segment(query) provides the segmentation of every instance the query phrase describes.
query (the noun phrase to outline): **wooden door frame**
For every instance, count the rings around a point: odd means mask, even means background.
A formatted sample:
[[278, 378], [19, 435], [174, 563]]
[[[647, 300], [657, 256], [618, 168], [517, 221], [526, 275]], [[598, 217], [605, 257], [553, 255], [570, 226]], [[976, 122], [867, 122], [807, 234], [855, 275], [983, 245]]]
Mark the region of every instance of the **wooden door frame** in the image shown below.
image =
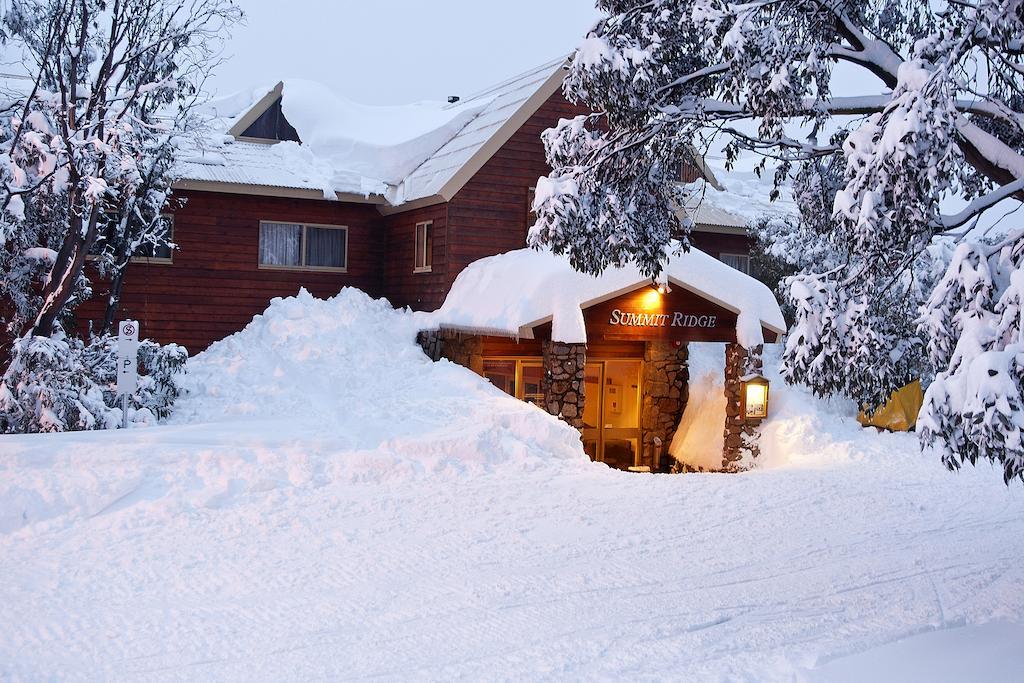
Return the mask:
[[[605, 391], [606, 363], [611, 362], [634, 362], [638, 364], [637, 381], [638, 385], [637, 398], [637, 424], [635, 428], [614, 428], [610, 431], [624, 430], [635, 431], [637, 444], [634, 456], [634, 467], [640, 462], [643, 442], [642, 419], [644, 388], [644, 358], [599, 357], [586, 359], [586, 364], [594, 363], [600, 365], [600, 376], [598, 384], [598, 424], [592, 429], [582, 428], [581, 433], [582, 439], [587, 440], [587, 432], [596, 432], [596, 443], [595, 462], [604, 462], [605, 432]], [[592, 399], [586, 392], [586, 366], [584, 372], [584, 402]]]

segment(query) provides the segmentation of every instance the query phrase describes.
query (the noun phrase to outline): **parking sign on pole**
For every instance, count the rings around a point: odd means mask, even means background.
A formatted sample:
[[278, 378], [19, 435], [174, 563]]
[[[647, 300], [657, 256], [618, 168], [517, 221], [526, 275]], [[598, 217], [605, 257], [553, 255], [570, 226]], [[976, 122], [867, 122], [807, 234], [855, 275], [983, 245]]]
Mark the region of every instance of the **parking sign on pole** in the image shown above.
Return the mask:
[[122, 426], [127, 427], [127, 416], [128, 395], [134, 393], [137, 388], [138, 381], [137, 368], [138, 334], [139, 329], [137, 321], [126, 320], [119, 323], [119, 334], [117, 344], [117, 392], [122, 398]]

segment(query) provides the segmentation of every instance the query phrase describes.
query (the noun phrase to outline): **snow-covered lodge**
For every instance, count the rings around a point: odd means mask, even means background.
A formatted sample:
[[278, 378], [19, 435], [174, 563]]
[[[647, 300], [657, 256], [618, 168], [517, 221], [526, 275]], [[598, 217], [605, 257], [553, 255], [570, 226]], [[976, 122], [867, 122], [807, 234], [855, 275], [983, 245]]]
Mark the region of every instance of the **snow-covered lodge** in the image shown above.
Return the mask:
[[[194, 353], [245, 326], [273, 297], [293, 295], [301, 286], [319, 296], [330, 296], [347, 284], [417, 310], [438, 309], [459, 273], [476, 259], [524, 247], [536, 179], [548, 172], [540, 134], [560, 119], [582, 113], [561, 96], [562, 61], [547, 64], [458, 101], [400, 106], [364, 106], [349, 102], [323, 86], [305, 81], [287, 81], [212, 103], [211, 111], [221, 131], [185, 157], [176, 191], [185, 206], [171, 209], [174, 249], [152, 254], [129, 268], [119, 314], [139, 320], [146, 335], [161, 342], [178, 342]], [[712, 256], [744, 268], [748, 249], [743, 220], [703, 203], [692, 242]], [[709, 171], [683, 164], [681, 179], [716, 181]], [[96, 284], [96, 305], [82, 308], [83, 317], [101, 316], [99, 302], [106, 298], [102, 283]]]
[[[540, 134], [559, 120], [583, 113], [562, 96], [563, 63], [560, 59], [469, 97], [398, 107], [370, 107], [355, 104], [312, 82], [288, 81], [213, 103], [210, 114], [222, 125], [216, 135], [184, 156], [176, 192], [185, 205], [170, 209], [173, 248], [149, 254], [128, 269], [119, 314], [139, 320], [145, 337], [184, 345], [194, 353], [247, 325], [274, 297], [294, 295], [301, 286], [324, 298], [349, 285], [419, 311], [436, 311], [423, 341], [429, 352], [469, 366], [512, 395], [535, 402], [580, 428], [591, 457], [618, 467], [657, 468], [686, 404], [686, 342], [699, 340], [731, 342], [726, 391], [744, 374], [743, 350], [774, 339], [784, 325], [771, 291], [746, 274], [750, 253], [743, 219], [707, 199], [723, 188], [699, 157], [680, 163], [680, 182], [704, 183], [705, 201], [691, 210], [693, 252], [673, 258], [659, 287], [628, 268], [594, 279], [574, 273], [563, 258], [524, 249], [536, 179], [548, 172]], [[735, 408], [730, 418], [735, 428], [727, 447], [737, 454], [743, 420]], [[85, 318], [103, 313], [95, 300], [81, 309]], [[101, 283], [95, 299], [106, 299]]]

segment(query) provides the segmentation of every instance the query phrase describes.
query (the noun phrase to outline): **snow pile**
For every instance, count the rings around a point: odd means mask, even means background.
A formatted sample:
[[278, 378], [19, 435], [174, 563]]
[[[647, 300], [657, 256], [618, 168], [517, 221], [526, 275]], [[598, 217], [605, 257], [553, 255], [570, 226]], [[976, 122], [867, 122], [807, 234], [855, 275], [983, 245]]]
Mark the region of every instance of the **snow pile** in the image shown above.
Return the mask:
[[[430, 316], [433, 325], [512, 337], [532, 337], [531, 327], [551, 320], [553, 340], [568, 343], [586, 343], [586, 333], [582, 309], [613, 294], [624, 293], [649, 282], [634, 265], [608, 269], [599, 278], [576, 271], [566, 258], [555, 255], [548, 250], [521, 249], [474, 261], [458, 275], [442, 307]], [[737, 326], [738, 341], [748, 347], [763, 343], [762, 325], [782, 333], [786, 327], [778, 304], [770, 290], [762, 283], [692, 247], [688, 252], [670, 256], [664, 269], [669, 281], [738, 313]]]
[[[274, 300], [249, 326], [191, 359], [183, 388], [189, 393], [181, 398], [171, 419], [157, 428], [131, 430], [121, 441], [106, 477], [94, 477], [94, 463], [107, 450], [111, 437], [81, 434], [66, 442], [7, 437], [0, 470], [0, 534], [48, 520], [65, 525], [112, 508], [134, 507], [138, 514], [180, 515], [270, 494], [289, 495], [337, 481], [419, 478], [425, 475], [460, 478], [496, 468], [508, 471], [586, 464], [578, 432], [535, 406], [515, 400], [470, 371], [445, 361], [433, 363], [414, 342], [417, 315], [395, 310], [384, 300], [373, 300], [359, 290], [347, 288], [333, 298], [321, 301], [303, 290], [295, 297]], [[57, 443], [75, 444], [57, 449]]]
[[[805, 388], [786, 384], [781, 375], [781, 344], [767, 344], [764, 348], [764, 375], [770, 382], [770, 416], [761, 423], [760, 456], [755, 465], [757, 470], [803, 467], [816, 468], [837, 466], [868, 457], [870, 453], [887, 454], [893, 452], [913, 453], [918, 459], [916, 440], [913, 434], [891, 434], [863, 428], [857, 420], [857, 409], [852, 401], [839, 398], [824, 400], [814, 396]], [[680, 462], [707, 470], [716, 470], [721, 468], [726, 404], [724, 393], [725, 345], [720, 343], [691, 343], [688, 347], [689, 392], [687, 405], [669, 449], [670, 454]]]
[[726, 401], [724, 391], [725, 345], [717, 343], [689, 343], [688, 348], [689, 389], [686, 407], [669, 448], [670, 454], [678, 461], [693, 467], [713, 471], [721, 468], [724, 448], [724, 428], [726, 416]]
[[285, 117], [297, 131], [302, 142], [339, 171], [356, 173], [395, 186], [443, 145], [486, 107], [489, 101], [476, 102], [471, 106], [452, 106], [442, 102], [421, 102], [399, 106], [374, 106], [359, 104], [341, 97], [328, 87], [311, 81], [293, 79], [284, 81], [282, 107]]
[[295, 297], [273, 300], [267, 310], [241, 331], [215, 344], [191, 361], [187, 382], [188, 398], [183, 401], [172, 422], [187, 423], [244, 419], [263, 426], [285, 419], [293, 433], [330, 440], [333, 449], [352, 451], [383, 449], [414, 458], [430, 468], [477, 463], [483, 465], [544, 453], [544, 457], [577, 458], [581, 452], [577, 433], [542, 410], [509, 397], [468, 370], [445, 361], [433, 363], [414, 342], [421, 316], [392, 308], [385, 299], [373, 300], [358, 289], [346, 288], [329, 300], [320, 300], [303, 290]]

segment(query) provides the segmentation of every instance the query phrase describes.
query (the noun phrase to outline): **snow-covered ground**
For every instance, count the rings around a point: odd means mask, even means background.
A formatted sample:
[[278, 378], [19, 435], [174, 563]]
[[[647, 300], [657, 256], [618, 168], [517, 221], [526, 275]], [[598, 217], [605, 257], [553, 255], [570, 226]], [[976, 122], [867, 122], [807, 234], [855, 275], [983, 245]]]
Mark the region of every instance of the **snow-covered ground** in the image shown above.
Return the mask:
[[305, 297], [280, 301], [246, 330], [194, 359], [190, 395], [170, 425], [128, 431], [0, 438], [0, 679], [146, 680], [485, 679], [874, 680], [1018, 680], [1024, 658], [1024, 490], [1004, 487], [997, 471], [985, 466], [954, 475], [916, 453], [914, 437], [861, 430], [846, 407], [827, 404], [773, 381], [773, 416], [765, 425], [763, 468], [743, 475], [635, 475], [586, 462], [574, 432], [538, 409], [509, 399], [461, 367], [428, 361], [410, 341], [416, 320], [349, 289], [328, 303]]

